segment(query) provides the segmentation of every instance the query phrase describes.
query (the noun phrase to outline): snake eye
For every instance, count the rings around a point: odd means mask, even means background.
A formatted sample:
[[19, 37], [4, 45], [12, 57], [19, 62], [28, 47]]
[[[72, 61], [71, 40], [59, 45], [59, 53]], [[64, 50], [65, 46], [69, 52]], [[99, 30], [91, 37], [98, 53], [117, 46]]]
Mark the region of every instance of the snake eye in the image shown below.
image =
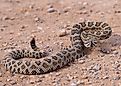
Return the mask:
[[84, 46], [88, 48], [91, 47], [92, 47], [92, 43], [90, 42], [84, 42]]

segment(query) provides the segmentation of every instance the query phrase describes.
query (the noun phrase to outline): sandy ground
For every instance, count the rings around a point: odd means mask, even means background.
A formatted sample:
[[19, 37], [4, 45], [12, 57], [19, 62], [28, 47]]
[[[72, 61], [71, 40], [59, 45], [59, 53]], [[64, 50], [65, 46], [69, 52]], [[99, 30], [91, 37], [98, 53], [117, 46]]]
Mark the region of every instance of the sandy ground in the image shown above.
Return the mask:
[[90, 53], [90, 54], [83, 58], [77, 61], [76, 61], [68, 67], [65, 67], [61, 69], [47, 74], [39, 75], [24, 75], [16, 74], [14, 75], [10, 73], [5, 71], [2, 65], [0, 67], [0, 86], [121, 86], [121, 1], [119, 0], [0, 0], [0, 55], [0, 59], [3, 59], [5, 54], [9, 51], [13, 49], [25, 48], [30, 49], [29, 42], [31, 40], [32, 36], [36, 36], [37, 45], [42, 49], [46, 49], [50, 51], [53, 53], [60, 50], [62, 46], [68, 46], [70, 43], [69, 39], [69, 35], [66, 35], [62, 37], [59, 37], [59, 34], [61, 34], [61, 32], [66, 31], [68, 34], [70, 30], [70, 26], [71, 26], [75, 23], [86, 20], [95, 21], [102, 21], [106, 22], [111, 26], [113, 31], [112, 35], [109, 39], [104, 41], [99, 48], [97, 48]]

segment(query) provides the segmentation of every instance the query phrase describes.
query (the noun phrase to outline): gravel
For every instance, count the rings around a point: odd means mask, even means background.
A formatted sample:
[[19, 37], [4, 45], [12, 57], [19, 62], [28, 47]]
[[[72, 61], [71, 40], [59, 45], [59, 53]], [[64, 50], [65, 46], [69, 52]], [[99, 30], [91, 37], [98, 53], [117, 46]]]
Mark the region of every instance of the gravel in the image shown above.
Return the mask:
[[[2, 69], [0, 69], [0, 86], [121, 86], [121, 40], [121, 33], [120, 26], [121, 28], [120, 21], [121, 21], [120, 16], [120, 11], [119, 9], [121, 5], [120, 3], [121, 1], [111, 0], [110, 2], [107, 0], [99, 1], [101, 0], [84, 0], [86, 1], [80, 0], [53, 0], [49, 1], [47, 0], [43, 0], [42, 4], [40, 0], [33, 1], [35, 0], [31, 0], [31, 2], [28, 2], [28, 0], [1, 0], [0, 3], [0, 53], [1, 59], [5, 57], [4, 56], [8, 51], [9, 50], [17, 48], [22, 48], [20, 49], [26, 48], [31, 50], [29, 43], [31, 36], [32, 35], [36, 36], [38, 40], [37, 41], [41, 50], [43, 50], [43, 45], [45, 45], [44, 49], [50, 51], [52, 55], [52, 53], [60, 50], [60, 46], [65, 47], [65, 46], [69, 46], [70, 43], [68, 35], [68, 31], [71, 31], [72, 24], [82, 21], [94, 20], [99, 21], [103, 21], [108, 22], [111, 26], [113, 30], [113, 32], [111, 38], [107, 39], [106, 41], [108, 45], [110, 45], [109, 49], [106, 47], [106, 43], [104, 43], [103, 42], [104, 46], [103, 48], [102, 46], [100, 51], [92, 49], [88, 56], [88, 58], [82, 59], [82, 58], [75, 62], [65, 67], [53, 72], [36, 76], [30, 75], [15, 74], [14, 76], [9, 72], [3, 71], [5, 72], [1, 72]], [[0, 68], [4, 68], [1, 66], [0, 64]], [[23, 60], [25, 59], [20, 59]]]

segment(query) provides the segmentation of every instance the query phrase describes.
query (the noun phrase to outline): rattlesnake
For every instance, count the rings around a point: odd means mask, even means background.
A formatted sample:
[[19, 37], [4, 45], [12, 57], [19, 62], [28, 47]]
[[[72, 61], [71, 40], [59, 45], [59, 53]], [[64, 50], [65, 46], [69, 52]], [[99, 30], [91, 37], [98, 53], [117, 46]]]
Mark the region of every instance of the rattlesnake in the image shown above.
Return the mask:
[[[5, 68], [11, 72], [14, 73], [25, 74], [29, 75], [28, 74], [36, 75], [50, 72], [60, 68], [75, 60], [77, 58], [78, 58], [82, 57], [84, 53], [83, 52], [85, 48], [87, 48], [92, 47], [97, 45], [98, 41], [106, 39], [110, 37], [112, 32], [111, 28], [107, 23], [101, 22], [81, 22], [77, 24], [75, 24], [72, 26], [71, 35], [70, 39], [72, 43], [72, 45], [66, 48], [65, 48], [58, 52], [53, 54], [50, 56], [46, 56], [46, 54], [42, 52], [40, 52], [35, 44], [35, 41], [31, 41], [31, 46], [34, 51], [27, 50], [21, 49], [23, 50], [17, 50], [9, 52], [11, 53], [6, 54], [4, 59], [2, 60], [2, 64], [4, 64]], [[35, 58], [38, 60], [32, 60], [30, 61], [21, 59], [24, 58]]]

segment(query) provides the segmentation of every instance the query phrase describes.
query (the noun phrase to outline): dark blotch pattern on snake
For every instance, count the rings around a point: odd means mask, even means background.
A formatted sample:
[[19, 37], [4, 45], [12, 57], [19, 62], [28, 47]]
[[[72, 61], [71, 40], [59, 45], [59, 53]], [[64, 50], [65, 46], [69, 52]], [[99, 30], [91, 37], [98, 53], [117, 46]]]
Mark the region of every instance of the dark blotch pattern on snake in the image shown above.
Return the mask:
[[[19, 50], [11, 51], [10, 53], [6, 54], [4, 59], [2, 60], [2, 64], [4, 64], [5, 68], [11, 72], [13, 73], [26, 74], [30, 74], [34, 75], [41, 74], [53, 71], [57, 69], [59, 69], [63, 67], [69, 63], [70, 63], [76, 59], [77, 58], [81, 58], [79, 57], [83, 56], [83, 52], [84, 48], [87, 48], [92, 47], [97, 45], [98, 41], [106, 39], [110, 37], [112, 32], [111, 28], [110, 27], [107, 23], [99, 22], [81, 22], [77, 24], [75, 24], [73, 25], [71, 31], [71, 35], [70, 39], [72, 43], [73, 44], [69, 47], [65, 48], [58, 52], [50, 56], [46, 56], [45, 53], [39, 51], [37, 46], [35, 45], [35, 41], [36, 40], [32, 39], [31, 44], [31, 46], [34, 51], [24, 50]], [[24, 60], [21, 58], [35, 58], [38, 60], [33, 60], [27, 61], [29, 60]]]

